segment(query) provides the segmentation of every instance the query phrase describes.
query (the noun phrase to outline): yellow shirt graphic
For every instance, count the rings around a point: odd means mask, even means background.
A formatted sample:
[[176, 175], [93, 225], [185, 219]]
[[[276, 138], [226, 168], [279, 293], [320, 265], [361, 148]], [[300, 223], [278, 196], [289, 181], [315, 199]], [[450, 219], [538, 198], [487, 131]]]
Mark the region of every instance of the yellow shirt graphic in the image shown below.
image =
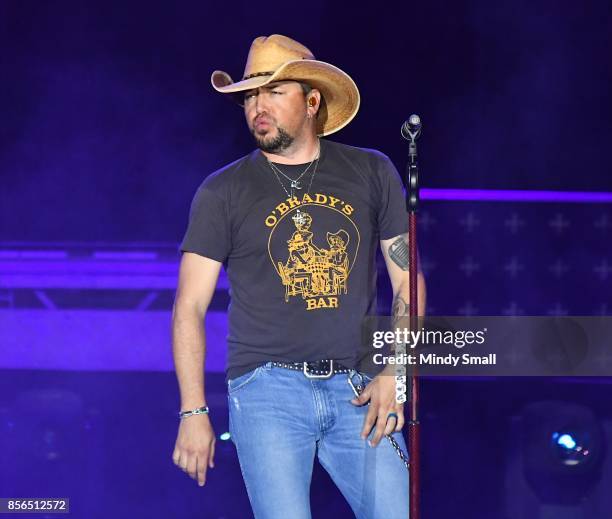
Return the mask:
[[[348, 293], [350, 271], [355, 260], [359, 244], [359, 231], [349, 216], [354, 208], [332, 197], [318, 193], [312, 198], [306, 194], [300, 203], [295, 197], [278, 206], [283, 210], [280, 218], [275, 218], [270, 235], [269, 244], [270, 257], [282, 283], [285, 302], [289, 302], [291, 298], [298, 297], [305, 301], [307, 310], [327, 308], [338, 308], [341, 296]], [[282, 253], [280, 247], [280, 233], [285, 235]]]

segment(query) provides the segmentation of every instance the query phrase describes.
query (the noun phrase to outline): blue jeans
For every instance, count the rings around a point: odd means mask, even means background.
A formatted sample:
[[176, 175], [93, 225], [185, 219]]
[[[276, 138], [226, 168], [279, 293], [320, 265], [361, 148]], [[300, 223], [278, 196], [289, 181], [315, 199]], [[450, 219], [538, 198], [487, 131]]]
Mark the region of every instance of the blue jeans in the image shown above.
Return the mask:
[[[310, 486], [315, 452], [319, 460], [348, 502], [358, 519], [408, 519], [408, 471], [387, 439], [383, 437], [377, 447], [371, 447], [360, 436], [368, 406], [356, 406], [349, 402], [355, 396], [347, 381], [348, 374], [337, 374], [328, 379], [309, 379], [302, 372], [272, 366], [269, 362], [228, 382], [229, 423], [231, 436], [237, 450], [242, 473], [253, 511], [256, 519], [310, 519]], [[405, 442], [401, 432], [392, 435], [407, 454]], [[371, 382], [371, 378], [365, 376], [365, 383]], [[374, 428], [368, 438], [374, 436]]]

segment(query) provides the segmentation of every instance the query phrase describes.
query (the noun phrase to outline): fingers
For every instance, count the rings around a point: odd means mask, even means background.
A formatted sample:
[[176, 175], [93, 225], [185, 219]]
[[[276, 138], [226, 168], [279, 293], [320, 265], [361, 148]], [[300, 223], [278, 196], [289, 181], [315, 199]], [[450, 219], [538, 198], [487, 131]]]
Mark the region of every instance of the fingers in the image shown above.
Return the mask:
[[209, 458], [209, 466], [210, 468], [214, 468], [214, 461], [215, 449], [216, 439], [214, 439], [211, 444]]
[[197, 468], [197, 473], [196, 475], [199, 486], [204, 486], [206, 481], [206, 476], [207, 466], [205, 458], [198, 457]]
[[187, 454], [177, 449], [173, 454], [173, 463], [179, 468], [185, 472], [187, 472], [188, 468], [189, 458]]
[[187, 469], [186, 471], [192, 479], [196, 480], [198, 475], [197, 472], [197, 465], [198, 457], [194, 455], [189, 457], [187, 465]]
[[395, 431], [398, 421], [399, 415], [393, 409], [386, 415], [386, 423], [384, 429], [383, 435], [391, 434]]
[[213, 441], [209, 448], [205, 448], [200, 452], [189, 452], [185, 450], [175, 450], [172, 457], [174, 464], [189, 475], [190, 477], [198, 482], [199, 486], [204, 486], [206, 482], [206, 475], [208, 467], [214, 468], [214, 463], [215, 441]]
[[375, 423], [377, 418], [377, 408], [375, 405], [371, 405], [368, 410], [366, 417], [364, 421], [364, 425], [360, 435], [361, 439], [366, 439]]
[[377, 415], [376, 422], [376, 428], [375, 433], [370, 443], [372, 447], [376, 447], [380, 441], [386, 428], [388, 424], [387, 419], [388, 412], [386, 412], [379, 407], [379, 411]]
[[203, 415], [198, 417], [191, 417], [179, 425], [179, 431], [172, 457], [173, 463], [185, 472], [201, 486], [204, 486], [206, 479], [206, 475], [208, 468], [214, 468], [214, 459], [216, 438], [207, 415]]
[[376, 447], [385, 435], [387, 435], [401, 431], [404, 425], [403, 405], [388, 408], [384, 412], [382, 406], [376, 413], [376, 430], [370, 442], [371, 447]]
[[397, 432], [401, 431], [404, 426], [405, 422], [403, 407], [403, 405], [395, 412], [398, 414], [398, 418], [396, 426], [393, 432]]
[[369, 385], [365, 387], [365, 388], [358, 397], [353, 398], [351, 401], [352, 404], [359, 406], [365, 405], [370, 399], [371, 397], [371, 386]]

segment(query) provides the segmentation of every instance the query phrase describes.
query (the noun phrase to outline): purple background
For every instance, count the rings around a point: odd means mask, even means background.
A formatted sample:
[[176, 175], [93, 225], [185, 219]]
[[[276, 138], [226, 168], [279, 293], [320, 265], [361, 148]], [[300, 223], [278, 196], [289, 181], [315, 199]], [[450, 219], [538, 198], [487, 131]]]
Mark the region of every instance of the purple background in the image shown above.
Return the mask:
[[[16, 1], [0, 2], [0, 497], [71, 497], [74, 517], [165, 517], [245, 518], [250, 514], [233, 443], [218, 441], [217, 467], [201, 490], [169, 462], [176, 433], [177, 388], [170, 351], [170, 312], [176, 284], [177, 247], [185, 229], [192, 194], [207, 174], [253, 149], [240, 108], [213, 91], [209, 77], [215, 68], [240, 78], [250, 43], [258, 35], [287, 34], [308, 46], [317, 58], [340, 66], [356, 80], [362, 95], [362, 107], [354, 122], [330, 139], [385, 151], [403, 171], [408, 149], [398, 130], [410, 113], [420, 113], [425, 127], [419, 145], [423, 201], [419, 215], [419, 247], [428, 282], [428, 313], [440, 315], [612, 315], [612, 177], [608, 163], [612, 129], [611, 75], [612, 16], [608, 2], [387, 2], [374, 5], [316, 0], [300, 4], [184, 2]], [[609, 384], [601, 380], [423, 380], [423, 518], [539, 518], [610, 517], [612, 465], [603, 450], [596, 452], [604, 461], [589, 497], [578, 505], [544, 503], [527, 481], [524, 465], [525, 405], [543, 400], [575, 403], [592, 410], [608, 441], [612, 438]], [[208, 316], [207, 394], [217, 435], [228, 429], [224, 380], [227, 284], [222, 276]], [[313, 517], [350, 517], [347, 505], [322, 469], [316, 464], [312, 488]], [[381, 267], [380, 310], [389, 309], [389, 286]], [[567, 495], [567, 490], [550, 482], [554, 499]]]
[[292, 14], [287, 6], [262, 6], [249, 2], [232, 2], [231, 7], [205, 2], [60, 2], [3, 2], [0, 6], [0, 115], [0, 170], [3, 188], [0, 195], [0, 238], [4, 240], [131, 240], [176, 241], [185, 228], [186, 206], [201, 179], [211, 171], [251, 150], [252, 144], [240, 110], [211, 89], [209, 80], [212, 69], [226, 70], [235, 78], [241, 77], [250, 41], [259, 34], [286, 33], [309, 46], [317, 58], [335, 63], [352, 75], [362, 91], [363, 103], [355, 122], [331, 139], [383, 150], [403, 169], [407, 149], [399, 137], [399, 126], [410, 113], [417, 111], [425, 123], [421, 146], [423, 187], [612, 191], [612, 179], [607, 168], [612, 116], [610, 50], [612, 35], [609, 6], [605, 1], [589, 2], [588, 8], [577, 2], [388, 2], [379, 8], [318, 0]]

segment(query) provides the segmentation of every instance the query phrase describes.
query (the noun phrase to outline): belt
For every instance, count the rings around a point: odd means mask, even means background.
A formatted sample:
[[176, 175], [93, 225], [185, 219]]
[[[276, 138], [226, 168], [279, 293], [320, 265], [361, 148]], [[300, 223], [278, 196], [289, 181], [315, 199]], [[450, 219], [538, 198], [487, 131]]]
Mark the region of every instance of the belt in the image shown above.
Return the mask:
[[272, 361], [270, 365], [274, 366], [303, 372], [307, 378], [326, 379], [336, 374], [350, 373], [352, 370], [332, 359], [303, 362], [292, 362], [286, 363], [284, 362]]

